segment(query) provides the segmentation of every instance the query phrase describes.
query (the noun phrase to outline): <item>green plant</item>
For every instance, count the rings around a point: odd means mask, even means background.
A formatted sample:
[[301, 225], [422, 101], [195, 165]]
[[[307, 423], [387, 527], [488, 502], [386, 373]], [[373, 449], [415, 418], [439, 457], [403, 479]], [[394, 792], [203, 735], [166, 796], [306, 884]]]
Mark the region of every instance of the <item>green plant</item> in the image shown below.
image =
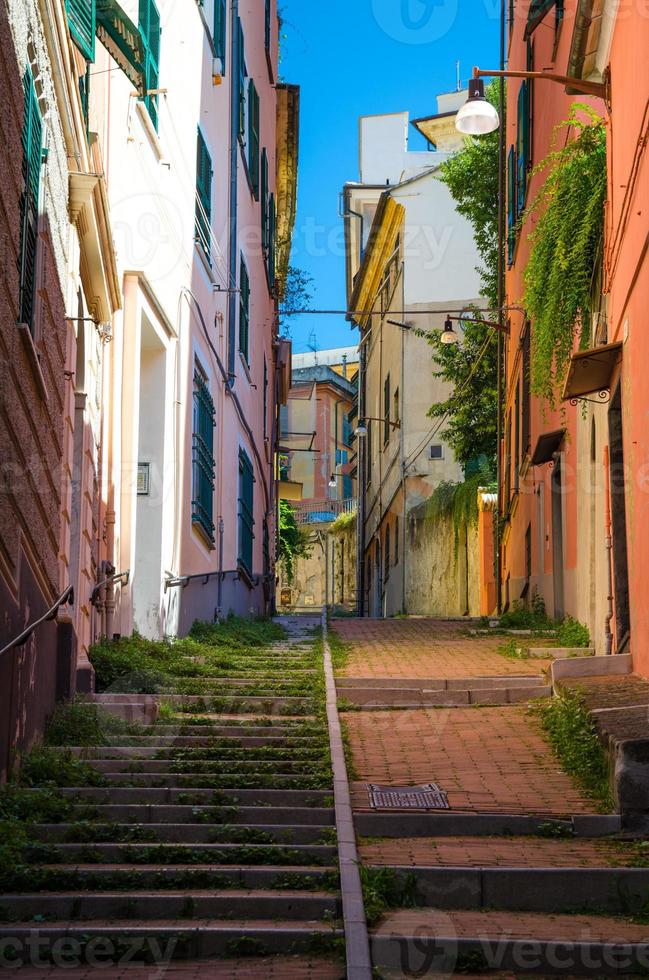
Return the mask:
[[483, 465], [479, 471], [460, 483], [443, 481], [436, 487], [427, 503], [426, 516], [428, 520], [435, 521], [442, 519], [452, 522], [454, 532], [455, 554], [457, 559], [460, 536], [468, 527], [475, 524], [478, 518], [478, 490], [483, 487], [488, 488], [493, 487], [493, 474], [488, 466]]
[[503, 656], [509, 659], [527, 660], [530, 659], [529, 650], [526, 648], [519, 645], [513, 638], [498, 646], [498, 653]]
[[590, 332], [592, 279], [603, 232], [603, 217], [607, 183], [606, 160], [606, 124], [590, 107], [577, 103], [572, 106], [569, 118], [556, 129], [555, 145], [570, 130], [576, 135], [550, 154], [534, 171], [549, 171], [539, 193], [526, 210], [523, 220], [532, 219], [536, 224], [530, 236], [531, 250], [525, 273], [525, 293], [523, 302], [527, 315], [533, 323], [530, 380], [532, 393], [555, 404], [557, 387], [563, 381], [576, 340], [586, 344]]
[[500, 617], [500, 627], [504, 629], [528, 630], [546, 630], [553, 629], [556, 624], [547, 615], [543, 598], [535, 594], [532, 600], [530, 609], [521, 602], [515, 602], [510, 609]]
[[44, 741], [46, 745], [59, 746], [96, 746], [104, 744], [110, 735], [134, 735], [141, 734], [142, 730], [139, 726], [131, 725], [119, 718], [100, 709], [97, 705], [81, 701], [74, 701], [57, 705], [47, 724]]
[[590, 646], [590, 634], [587, 627], [571, 617], [567, 616], [559, 625], [557, 629], [557, 646], [571, 648], [584, 648]]
[[293, 582], [297, 558], [308, 558], [311, 553], [311, 547], [308, 533], [297, 525], [294, 508], [288, 501], [280, 499], [279, 504], [279, 561], [283, 566], [289, 583]]
[[386, 867], [371, 867], [361, 864], [359, 868], [365, 911], [368, 925], [372, 926], [378, 922], [388, 909], [397, 908], [415, 907], [417, 903], [416, 890], [416, 880], [413, 873], [403, 877], [398, 876], [394, 869]]
[[339, 514], [334, 522], [330, 525], [328, 534], [338, 536], [342, 535], [349, 531], [355, 530], [357, 518], [356, 510], [344, 512]]
[[62, 750], [47, 746], [35, 747], [22, 761], [17, 782], [23, 786], [59, 786], [63, 787], [76, 786], [99, 786], [106, 785], [106, 780], [101, 773], [68, 750]]
[[552, 748], [565, 770], [575, 778], [584, 793], [604, 812], [612, 811], [614, 803], [610, 787], [608, 759], [582, 695], [577, 690], [564, 690], [537, 708], [542, 726]]

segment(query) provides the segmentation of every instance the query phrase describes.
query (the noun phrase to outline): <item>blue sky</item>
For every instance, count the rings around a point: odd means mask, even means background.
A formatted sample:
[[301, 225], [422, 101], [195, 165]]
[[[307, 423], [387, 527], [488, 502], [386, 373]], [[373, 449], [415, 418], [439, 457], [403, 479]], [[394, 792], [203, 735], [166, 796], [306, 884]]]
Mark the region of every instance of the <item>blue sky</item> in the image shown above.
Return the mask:
[[[411, 119], [436, 112], [436, 95], [456, 88], [456, 60], [460, 60], [461, 80], [466, 81], [474, 64], [497, 68], [500, 0], [279, 0], [284, 20], [281, 73], [283, 80], [301, 85], [301, 132], [298, 207], [292, 262], [313, 276], [313, 308], [345, 309], [345, 293], [342, 220], [339, 216], [339, 195], [346, 180], [358, 180], [358, 116], [369, 114], [409, 110]], [[295, 353], [307, 350], [314, 330], [318, 349], [356, 343], [357, 331], [351, 331], [344, 316], [307, 316], [291, 318], [290, 327]], [[410, 149], [423, 148], [423, 139], [412, 129]]]

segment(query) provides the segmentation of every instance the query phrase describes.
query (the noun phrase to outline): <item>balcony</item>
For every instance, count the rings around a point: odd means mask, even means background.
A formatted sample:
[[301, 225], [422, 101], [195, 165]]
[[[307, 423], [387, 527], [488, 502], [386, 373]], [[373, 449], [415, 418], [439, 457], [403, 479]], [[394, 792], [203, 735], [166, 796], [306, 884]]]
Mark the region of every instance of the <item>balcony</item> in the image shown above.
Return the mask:
[[355, 497], [341, 500], [326, 500], [306, 502], [294, 508], [296, 523], [299, 525], [332, 523], [341, 513], [350, 513], [356, 510], [357, 502]]

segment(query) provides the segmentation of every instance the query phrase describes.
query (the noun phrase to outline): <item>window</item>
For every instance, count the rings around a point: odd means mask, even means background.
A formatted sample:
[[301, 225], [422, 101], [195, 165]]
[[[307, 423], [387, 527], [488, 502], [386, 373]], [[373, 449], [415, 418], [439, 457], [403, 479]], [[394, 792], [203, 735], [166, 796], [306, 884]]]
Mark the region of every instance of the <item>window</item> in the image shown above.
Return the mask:
[[33, 333], [34, 325], [40, 183], [40, 173], [42, 161], [42, 122], [31, 72], [27, 69], [23, 77], [24, 111], [22, 133], [22, 168], [23, 190], [20, 201], [19, 308], [20, 321], [28, 325]]
[[384, 439], [384, 445], [389, 442], [391, 425], [390, 427], [390, 413], [391, 409], [390, 394], [390, 375], [388, 374], [384, 382], [384, 431], [383, 435]]
[[519, 379], [516, 386], [514, 415], [514, 429], [515, 433], [514, 440], [513, 466], [514, 474], [514, 492], [518, 494], [520, 483], [520, 448], [521, 418], [521, 380]]
[[70, 34], [73, 40], [87, 61], [94, 61], [95, 53], [95, 43], [96, 9], [95, 0], [66, 0], [66, 9]]
[[245, 60], [245, 43], [242, 25], [240, 19], [237, 22], [238, 69], [238, 93], [239, 115], [238, 135], [241, 141], [245, 143], [246, 127], [246, 87], [245, 82], [247, 75]]
[[388, 524], [385, 531], [384, 552], [384, 582], [388, 581], [390, 573], [391, 553], [391, 548], [390, 525]]
[[226, 27], [227, 13], [226, 0], [214, 0], [214, 18], [213, 41], [216, 56], [221, 60], [223, 74], [225, 72], [226, 58]]
[[266, 356], [264, 354], [263, 375], [263, 435], [265, 440], [267, 437], [267, 423], [268, 401], [268, 370]]
[[522, 416], [521, 423], [521, 455], [524, 459], [531, 450], [531, 398], [530, 381], [531, 339], [530, 324], [527, 322], [522, 342], [522, 399], [521, 412]]
[[268, 55], [270, 53], [271, 43], [271, 14], [272, 0], [265, 0], [265, 49]]
[[393, 399], [394, 415], [394, 421], [399, 423], [400, 419], [400, 410], [399, 393], [399, 389], [397, 388], [394, 393]]
[[372, 470], [372, 422], [367, 420], [367, 435], [365, 439], [365, 475], [366, 487], [371, 486]]
[[443, 446], [440, 444], [431, 444], [429, 451], [429, 458], [432, 460], [443, 460]]
[[516, 178], [516, 214], [519, 218], [524, 210], [525, 206], [530, 158], [530, 89], [528, 80], [523, 80], [519, 90], [517, 110]]
[[210, 541], [214, 543], [213, 497], [215, 482], [215, 467], [213, 451], [214, 439], [215, 413], [213, 401], [208, 388], [207, 379], [197, 365], [194, 371], [193, 406], [192, 471], [192, 522], [200, 527]]
[[261, 221], [261, 237], [262, 249], [265, 259], [267, 258], [269, 243], [269, 183], [268, 162], [267, 149], [263, 148], [261, 154], [260, 181]]
[[241, 256], [240, 267], [240, 302], [239, 309], [240, 313], [239, 318], [239, 350], [247, 362], [249, 362], [249, 316], [250, 294], [250, 286], [248, 272], [244, 259]]
[[516, 186], [515, 153], [515, 149], [512, 145], [509, 151], [507, 163], [507, 179], [508, 191], [507, 195], [508, 259], [508, 264], [512, 266], [516, 244], [516, 207], [517, 203]]
[[268, 235], [267, 273], [271, 291], [275, 288], [276, 267], [275, 261], [276, 247], [276, 213], [275, 196], [271, 193], [269, 201]]
[[159, 87], [160, 26], [160, 18], [158, 10], [153, 0], [139, 0], [139, 26], [144, 52], [144, 74], [146, 93], [143, 99], [154, 127], [158, 128], [158, 95], [148, 93]]
[[254, 81], [250, 79], [248, 85], [248, 160], [248, 170], [254, 198], [259, 201], [260, 167], [259, 137], [260, 121], [260, 105], [259, 98]]
[[343, 474], [343, 499], [348, 500], [353, 497], [353, 481], [352, 477], [348, 474]]
[[211, 233], [210, 229], [211, 221], [211, 200], [212, 178], [213, 174], [211, 158], [204, 139], [199, 128], [197, 135], [196, 201], [195, 224], [195, 241], [199, 244], [209, 261], [211, 252]]
[[394, 566], [398, 565], [399, 561], [399, 520], [398, 515], [395, 519], [394, 546]]
[[238, 503], [239, 537], [238, 558], [239, 562], [250, 575], [253, 571], [254, 511], [254, 479], [251, 461], [245, 451], [239, 449], [239, 499]]
[[351, 446], [353, 437], [352, 428], [349, 416], [346, 412], [343, 416], [342, 429], [342, 441], [345, 446]]
[[285, 436], [289, 434], [290, 429], [289, 408], [289, 404], [284, 404], [280, 406], [279, 424], [280, 432], [280, 436]]

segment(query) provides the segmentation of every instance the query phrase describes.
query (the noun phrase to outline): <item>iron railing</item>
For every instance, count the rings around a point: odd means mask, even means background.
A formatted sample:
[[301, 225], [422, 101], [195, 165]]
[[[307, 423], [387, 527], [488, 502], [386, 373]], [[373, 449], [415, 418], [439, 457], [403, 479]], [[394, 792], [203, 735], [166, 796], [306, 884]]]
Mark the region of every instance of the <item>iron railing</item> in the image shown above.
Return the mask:
[[58, 598], [50, 609], [37, 620], [28, 626], [15, 638], [3, 647], [0, 651], [0, 656], [14, 648], [24, 645], [36, 629], [45, 622], [53, 620], [56, 616], [60, 607], [66, 604], [74, 605], [74, 591], [73, 586], [69, 586]]
[[305, 502], [293, 508], [297, 525], [331, 523], [341, 514], [355, 512], [357, 505], [356, 497], [339, 500], [335, 499]]

